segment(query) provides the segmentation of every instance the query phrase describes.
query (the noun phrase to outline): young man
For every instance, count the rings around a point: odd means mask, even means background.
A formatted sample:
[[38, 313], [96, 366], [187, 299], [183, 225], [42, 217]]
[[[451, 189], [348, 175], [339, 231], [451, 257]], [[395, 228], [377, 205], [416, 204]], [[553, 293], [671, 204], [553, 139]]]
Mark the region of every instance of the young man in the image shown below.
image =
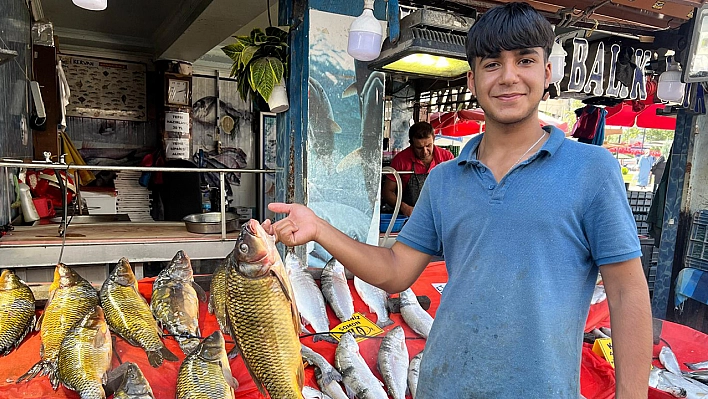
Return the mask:
[[[417, 122], [409, 128], [409, 146], [393, 158], [390, 166], [399, 171], [412, 171], [413, 174], [401, 174], [402, 188], [402, 197], [399, 212], [406, 216], [410, 216], [414, 206], [418, 199], [424, 183], [432, 168], [443, 162], [454, 158], [453, 154], [448, 150], [437, 147], [434, 143], [434, 128], [427, 122]], [[394, 208], [397, 201], [397, 184], [393, 175], [387, 175], [382, 191], [383, 201]]]
[[598, 270], [602, 272], [611, 314], [616, 374], [616, 399], [647, 398], [652, 343], [648, 289], [639, 259], [641, 251], [617, 161], [603, 148], [567, 140], [559, 129], [541, 130], [537, 118], [538, 105], [551, 77], [548, 57], [555, 36], [549, 23], [526, 3], [510, 3], [488, 10], [469, 30], [467, 48], [469, 64], [468, 85], [486, 114], [486, 134], [470, 141], [455, 162], [446, 162], [431, 171], [413, 213], [392, 248], [379, 248], [356, 242], [323, 221], [302, 205], [271, 204], [271, 210], [289, 215], [273, 225], [263, 223], [288, 247], [315, 240], [360, 278], [392, 293], [402, 291], [416, 280], [434, 254], [444, 253], [449, 278], [440, 302], [420, 370], [417, 398], [578, 398], [582, 335]]

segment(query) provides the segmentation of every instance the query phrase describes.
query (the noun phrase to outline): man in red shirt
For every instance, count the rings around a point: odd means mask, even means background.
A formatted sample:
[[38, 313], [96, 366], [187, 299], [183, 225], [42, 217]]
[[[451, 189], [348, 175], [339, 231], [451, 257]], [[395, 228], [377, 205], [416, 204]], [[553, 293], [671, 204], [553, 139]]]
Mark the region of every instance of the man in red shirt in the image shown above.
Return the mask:
[[[399, 171], [412, 171], [414, 174], [402, 174], [401, 178], [403, 186], [400, 213], [406, 216], [410, 216], [425, 181], [431, 169], [442, 162], [455, 158], [450, 151], [434, 146], [434, 129], [428, 122], [419, 122], [412, 125], [409, 129], [409, 146], [394, 157], [390, 166]], [[397, 184], [394, 175], [387, 175], [382, 190], [382, 196], [385, 203], [395, 208], [397, 200]]]

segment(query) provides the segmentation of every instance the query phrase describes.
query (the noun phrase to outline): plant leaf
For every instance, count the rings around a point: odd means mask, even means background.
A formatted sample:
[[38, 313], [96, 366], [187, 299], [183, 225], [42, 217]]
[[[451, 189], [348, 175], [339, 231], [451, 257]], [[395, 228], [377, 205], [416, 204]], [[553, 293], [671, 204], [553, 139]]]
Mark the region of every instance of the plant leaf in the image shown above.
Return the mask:
[[245, 48], [244, 48], [241, 54], [239, 62], [244, 68], [250, 63], [253, 58], [253, 57], [259, 49], [259, 46], [249, 46]]
[[[287, 41], [287, 38], [288, 34], [286, 30], [282, 29], [279, 27], [268, 27], [265, 29], [265, 33], [269, 38], [272, 37], [279, 39], [279, 41]], [[289, 27], [286, 26], [285, 29], [289, 30]]]
[[256, 60], [252, 63], [250, 69], [250, 83], [253, 90], [261, 95], [267, 102], [275, 85], [279, 83], [283, 73], [283, 66], [281, 61], [272, 57], [267, 57]]
[[233, 44], [222, 47], [222, 51], [230, 58], [234, 61], [235, 64], [238, 64], [240, 59], [241, 55], [242, 48], [239, 48], [236, 44]]

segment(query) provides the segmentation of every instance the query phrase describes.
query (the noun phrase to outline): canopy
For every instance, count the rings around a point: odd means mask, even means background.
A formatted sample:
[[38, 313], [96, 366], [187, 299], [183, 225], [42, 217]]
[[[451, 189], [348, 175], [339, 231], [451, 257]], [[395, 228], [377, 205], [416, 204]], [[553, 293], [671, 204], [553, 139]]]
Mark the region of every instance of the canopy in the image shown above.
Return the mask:
[[[462, 110], [452, 112], [431, 114], [430, 121], [437, 135], [456, 137], [464, 136], [481, 133], [485, 130], [484, 122], [485, 120], [484, 111], [478, 107], [474, 109]], [[549, 115], [542, 112], [538, 112], [540, 126], [552, 125], [569, 134], [568, 124]]]
[[607, 112], [606, 121], [606, 126], [617, 126], [646, 128], [670, 130], [675, 130], [676, 124], [676, 118], [668, 116], [656, 115], [657, 110], [665, 108], [666, 104], [651, 104], [647, 105], [641, 102], [626, 100], [615, 106], [606, 108]]

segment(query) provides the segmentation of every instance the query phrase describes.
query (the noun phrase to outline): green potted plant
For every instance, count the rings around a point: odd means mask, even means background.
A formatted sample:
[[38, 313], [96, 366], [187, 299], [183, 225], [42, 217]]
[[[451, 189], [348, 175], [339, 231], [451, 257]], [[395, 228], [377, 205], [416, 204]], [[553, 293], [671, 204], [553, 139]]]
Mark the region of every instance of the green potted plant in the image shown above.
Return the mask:
[[249, 36], [235, 36], [236, 42], [222, 48], [225, 54], [233, 60], [231, 75], [237, 80], [238, 88], [241, 97], [245, 102], [249, 97], [255, 101], [259, 97], [268, 102], [271, 112], [285, 112], [289, 107], [285, 90], [284, 77], [287, 73], [289, 57], [289, 47], [287, 41], [288, 32], [278, 27], [267, 27], [265, 32], [258, 28], [253, 29]]

